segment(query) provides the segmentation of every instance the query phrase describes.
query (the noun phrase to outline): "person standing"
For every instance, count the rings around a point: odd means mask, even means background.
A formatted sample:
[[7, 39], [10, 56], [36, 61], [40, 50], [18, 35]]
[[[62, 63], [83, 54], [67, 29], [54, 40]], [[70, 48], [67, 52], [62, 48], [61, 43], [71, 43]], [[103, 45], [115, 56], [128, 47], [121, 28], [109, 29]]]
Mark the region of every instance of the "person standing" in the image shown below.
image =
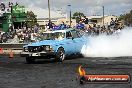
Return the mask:
[[84, 30], [85, 26], [83, 22], [81, 21], [79, 21], [79, 22], [76, 26], [77, 30], [78, 29]]
[[116, 22], [112, 19], [114, 18], [111, 18], [110, 27], [112, 29], [114, 29], [115, 23]]
[[53, 24], [50, 19], [49, 22], [47, 26], [48, 26], [48, 29], [52, 29], [53, 27], [52, 23]]
[[85, 15], [84, 18], [84, 23], [87, 24], [88, 24], [89, 21], [87, 17]]
[[62, 23], [60, 25], [60, 29], [62, 30], [67, 28], [65, 23], [62, 21]]
[[115, 20], [114, 22], [113, 18], [111, 18], [110, 26], [116, 25], [115, 24]]

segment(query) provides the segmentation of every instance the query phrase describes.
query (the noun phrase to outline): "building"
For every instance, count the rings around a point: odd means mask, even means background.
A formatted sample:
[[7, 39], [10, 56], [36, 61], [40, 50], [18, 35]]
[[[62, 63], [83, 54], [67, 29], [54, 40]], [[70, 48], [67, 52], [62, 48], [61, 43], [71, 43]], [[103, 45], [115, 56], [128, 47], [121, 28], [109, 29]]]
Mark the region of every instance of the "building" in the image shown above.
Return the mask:
[[[98, 26], [103, 26], [103, 16], [87, 16], [87, 18], [91, 21], [89, 22], [93, 22]], [[110, 25], [111, 19], [112, 17], [114, 21], [117, 17], [118, 16], [104, 16], [104, 25], [106, 26]]]
[[[51, 18], [52, 23], [55, 23], [53, 24], [58, 25], [62, 23], [63, 22], [68, 25], [70, 25], [70, 20], [71, 19], [63, 18], [59, 17], [61, 18]], [[38, 17], [37, 22], [40, 26], [45, 26], [47, 23], [48, 25], [49, 19], [47, 18], [39, 18]], [[76, 24], [76, 20], [74, 19], [71, 20], [72, 21], [71, 25], [72, 27]]]
[[1, 10], [0, 19], [0, 30], [7, 32], [8, 31], [10, 26], [12, 26], [16, 29], [21, 28], [24, 24], [27, 18], [26, 15], [25, 11], [25, 7], [24, 6], [16, 5], [12, 5], [11, 7], [7, 6], [5, 8], [2, 12]]
[[[47, 9], [44, 9], [36, 7], [29, 7], [31, 8], [26, 8], [26, 11], [32, 11], [36, 16], [37, 14], [37, 23], [40, 25], [45, 25], [49, 22], [49, 13]], [[51, 10], [50, 14], [51, 12], [51, 16], [50, 17], [51, 17], [51, 21], [56, 24], [59, 24], [59, 19], [64, 19], [64, 22], [67, 18], [67, 14], [59, 10], [60, 11], [55, 11]]]

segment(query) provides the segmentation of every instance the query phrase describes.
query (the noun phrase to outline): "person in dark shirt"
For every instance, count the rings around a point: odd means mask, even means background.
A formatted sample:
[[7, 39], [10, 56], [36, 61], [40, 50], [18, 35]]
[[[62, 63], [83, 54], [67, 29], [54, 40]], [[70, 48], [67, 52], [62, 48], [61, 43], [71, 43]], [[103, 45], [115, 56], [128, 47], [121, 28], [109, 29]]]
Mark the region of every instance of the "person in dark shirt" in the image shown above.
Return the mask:
[[79, 21], [79, 22], [76, 26], [77, 29], [81, 29], [81, 30], [85, 28], [85, 26], [82, 21]]
[[61, 30], [62, 30], [67, 28], [65, 23], [62, 21], [61, 26]]
[[112, 19], [114, 18], [111, 18], [110, 27], [112, 29], [114, 29], [115, 23], [116, 22]]
[[5, 11], [5, 5], [2, 1], [0, 5], [0, 10], [3, 11]]
[[84, 23], [87, 24], [88, 24], [89, 21], [87, 17], [85, 15], [84, 18]]
[[116, 25], [115, 24], [115, 20], [114, 22], [113, 18], [111, 18], [110, 26]]
[[58, 27], [60, 26], [58, 26], [53, 23], [52, 26], [53, 24], [53, 30], [58, 30]]
[[50, 28], [48, 29], [52, 29], [53, 27], [52, 23], [53, 24], [50, 19], [49, 22], [47, 26]]

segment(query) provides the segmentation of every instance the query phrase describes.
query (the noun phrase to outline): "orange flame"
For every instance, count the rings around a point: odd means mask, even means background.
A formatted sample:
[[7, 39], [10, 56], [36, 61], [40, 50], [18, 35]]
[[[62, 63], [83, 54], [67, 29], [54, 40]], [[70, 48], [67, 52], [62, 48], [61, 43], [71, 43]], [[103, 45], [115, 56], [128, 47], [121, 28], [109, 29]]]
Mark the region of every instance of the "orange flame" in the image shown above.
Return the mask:
[[79, 66], [79, 70], [78, 68], [79, 72], [79, 75], [82, 76], [86, 75], [86, 73], [84, 69], [83, 70], [82, 66]]

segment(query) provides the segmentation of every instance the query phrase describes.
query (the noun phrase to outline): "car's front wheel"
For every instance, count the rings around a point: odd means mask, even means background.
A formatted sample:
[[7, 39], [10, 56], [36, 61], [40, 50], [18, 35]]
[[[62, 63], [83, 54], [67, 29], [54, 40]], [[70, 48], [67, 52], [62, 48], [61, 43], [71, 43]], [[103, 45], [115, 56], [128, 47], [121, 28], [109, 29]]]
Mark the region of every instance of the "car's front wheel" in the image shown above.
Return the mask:
[[65, 50], [63, 48], [59, 48], [57, 51], [56, 56], [56, 60], [60, 62], [63, 62], [65, 59]]
[[26, 57], [26, 61], [28, 64], [36, 62], [35, 61], [35, 59], [31, 57]]

